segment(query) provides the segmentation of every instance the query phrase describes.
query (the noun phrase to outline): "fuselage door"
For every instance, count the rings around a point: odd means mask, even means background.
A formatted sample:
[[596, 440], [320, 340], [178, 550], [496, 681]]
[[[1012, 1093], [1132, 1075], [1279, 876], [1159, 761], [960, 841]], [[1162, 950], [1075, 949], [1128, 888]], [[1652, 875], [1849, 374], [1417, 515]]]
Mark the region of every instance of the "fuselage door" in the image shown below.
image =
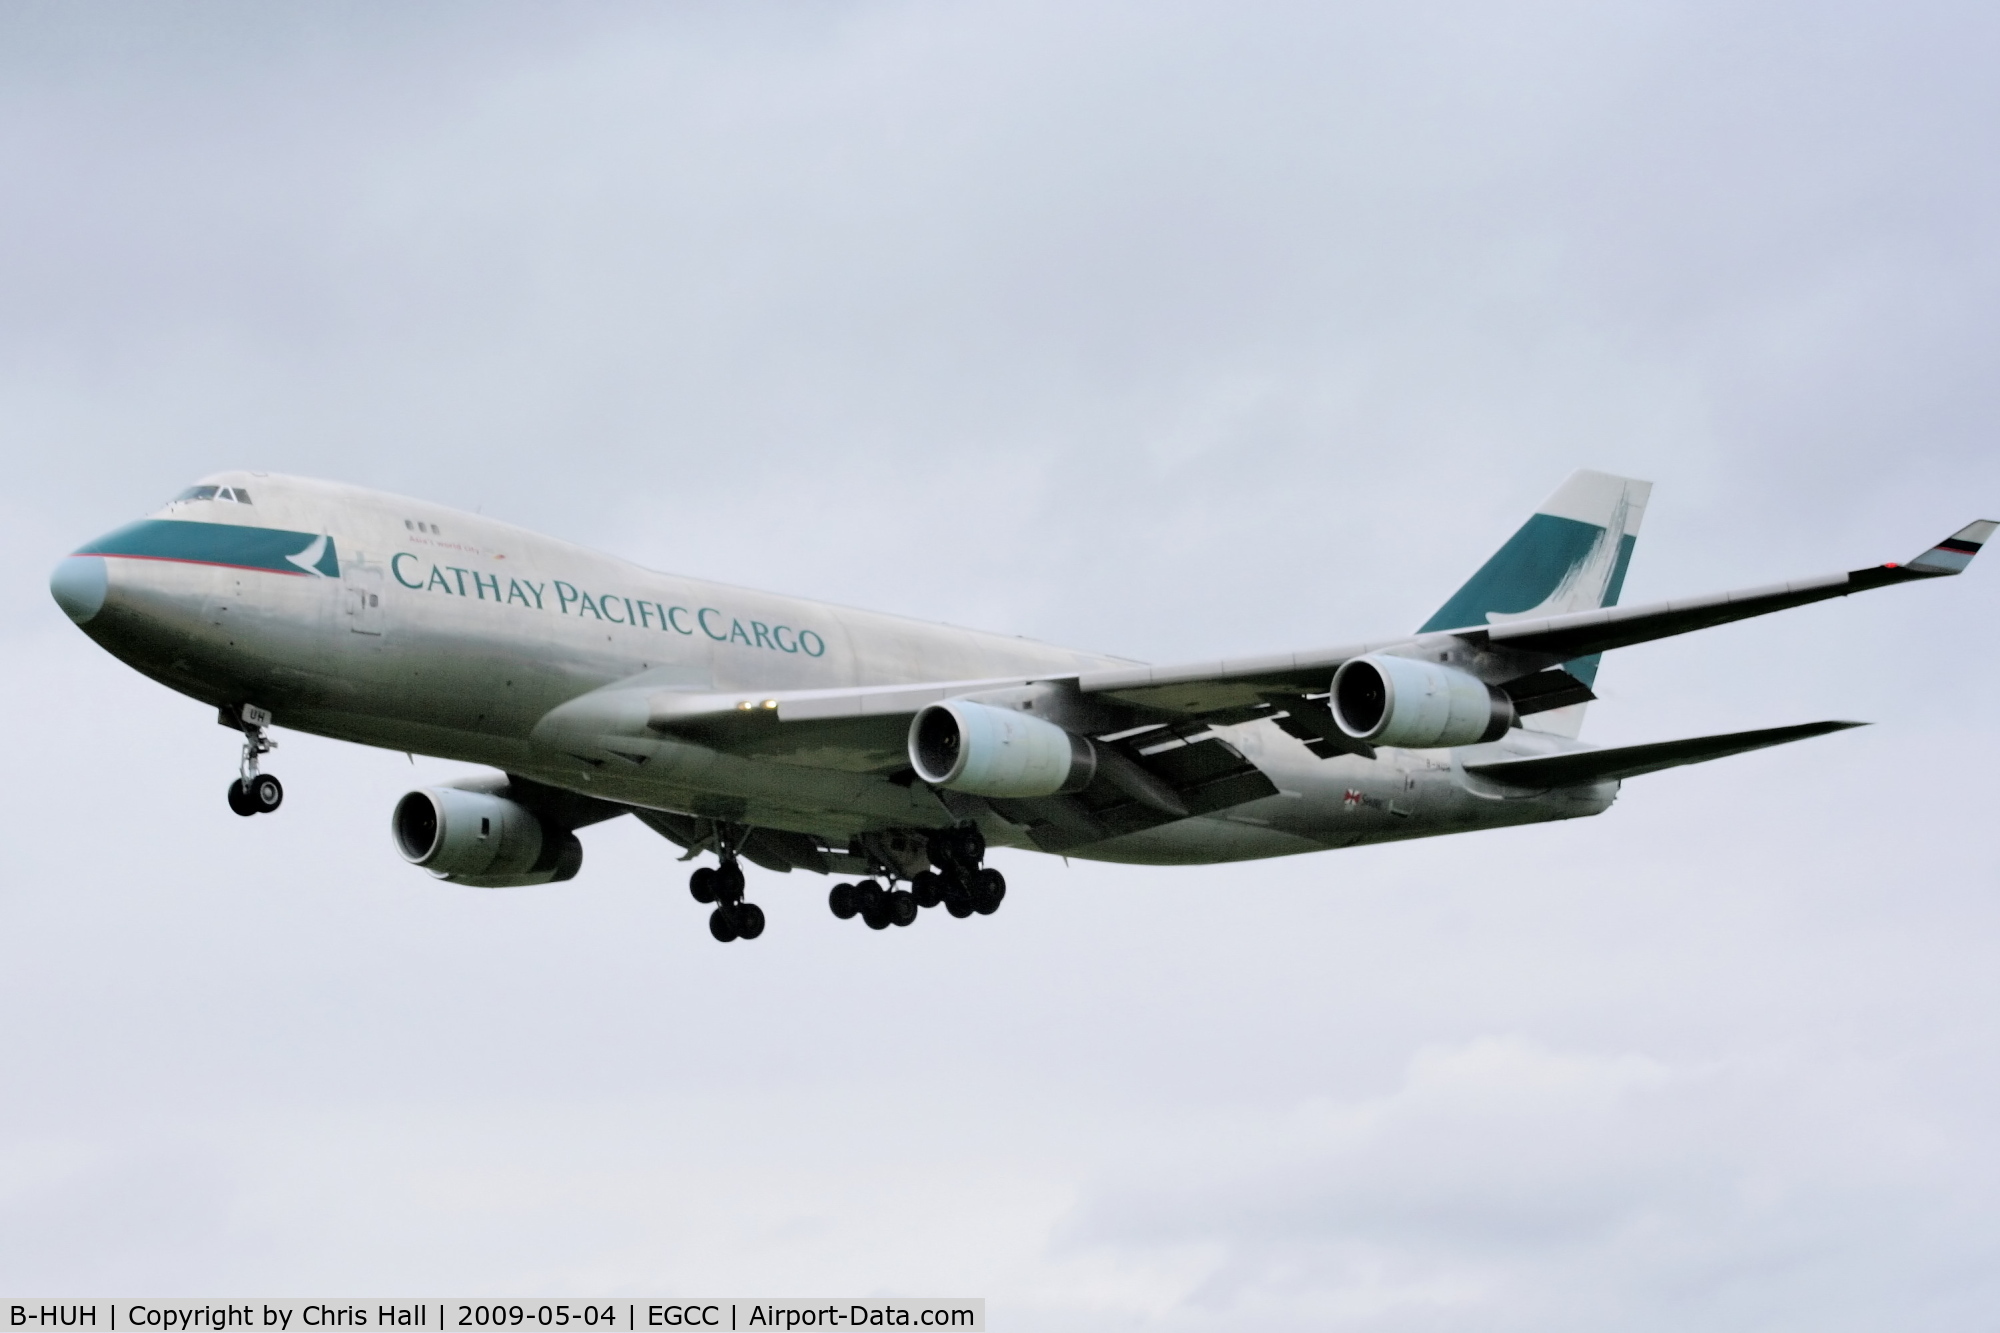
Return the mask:
[[357, 555], [356, 559], [344, 563], [343, 571], [345, 608], [350, 630], [355, 633], [369, 635], [382, 635], [384, 623], [384, 608], [382, 602], [384, 584], [382, 567], [365, 562]]

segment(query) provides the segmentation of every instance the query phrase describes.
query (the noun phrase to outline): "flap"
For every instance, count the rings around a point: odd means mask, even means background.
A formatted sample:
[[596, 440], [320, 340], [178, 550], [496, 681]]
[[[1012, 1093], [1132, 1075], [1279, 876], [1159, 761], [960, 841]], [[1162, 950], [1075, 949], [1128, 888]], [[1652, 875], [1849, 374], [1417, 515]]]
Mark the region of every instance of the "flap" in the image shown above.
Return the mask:
[[1524, 716], [1593, 701], [1597, 698], [1589, 686], [1562, 668], [1552, 668], [1510, 681], [1503, 688], [1514, 704], [1517, 715]]

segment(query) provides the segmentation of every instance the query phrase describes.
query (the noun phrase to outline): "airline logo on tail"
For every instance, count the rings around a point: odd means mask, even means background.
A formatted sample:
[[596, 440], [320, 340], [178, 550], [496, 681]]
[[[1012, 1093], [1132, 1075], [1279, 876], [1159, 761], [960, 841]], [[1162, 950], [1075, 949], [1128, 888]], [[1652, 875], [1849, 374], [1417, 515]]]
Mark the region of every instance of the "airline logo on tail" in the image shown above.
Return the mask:
[[[1421, 627], [1420, 633], [1482, 626], [1613, 606], [1618, 602], [1652, 487], [1650, 482], [1581, 469], [1570, 476], [1444, 606]], [[1532, 728], [1575, 735], [1582, 704], [1541, 716]], [[1566, 670], [1586, 686], [1594, 685], [1600, 657], [1595, 654], [1564, 663]]]
[[1487, 610], [1484, 618], [1490, 624], [1606, 607], [1616, 604], [1635, 539], [1638, 520], [1643, 517], [1644, 499], [1634, 506], [1631, 490], [1635, 485], [1649, 491], [1650, 485], [1610, 478], [1622, 482], [1613, 509], [1603, 527], [1593, 527], [1594, 534], [1586, 551], [1563, 574], [1555, 588], [1534, 606], [1522, 611]]
[[1616, 605], [1651, 492], [1651, 483], [1582, 469], [1572, 475], [1419, 631], [1427, 633]]

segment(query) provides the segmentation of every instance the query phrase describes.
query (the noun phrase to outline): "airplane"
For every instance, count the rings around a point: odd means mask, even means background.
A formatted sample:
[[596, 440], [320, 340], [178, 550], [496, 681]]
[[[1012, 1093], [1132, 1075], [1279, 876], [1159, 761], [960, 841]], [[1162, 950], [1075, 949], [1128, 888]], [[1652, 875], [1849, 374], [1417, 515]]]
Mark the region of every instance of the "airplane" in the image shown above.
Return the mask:
[[257, 472], [220, 472], [59, 562], [50, 580], [54, 600], [91, 639], [134, 669], [209, 707], [244, 740], [227, 804], [242, 817], [277, 811], [284, 787], [260, 766], [276, 727], [478, 765], [489, 772], [405, 793], [390, 813], [393, 842], [405, 860], [452, 884], [496, 888], [569, 881], [583, 863], [577, 829], [631, 813], [696, 861], [688, 886], [718, 942], [758, 939], [767, 924], [741, 866], [838, 876], [827, 897], [833, 915], [885, 931], [940, 905], [955, 919], [994, 913], [1007, 891], [990, 846], [1145, 865], [1233, 862], [1601, 814], [1627, 778], [1861, 726], [1829, 721], [1598, 749], [1577, 739], [1603, 652], [1856, 592], [1961, 573], [1999, 524], [1975, 521], [1911, 560], [1733, 592], [1627, 607], [1617, 605], [1652, 488], [1645, 481], [1579, 470], [1417, 631], [1331, 648], [1162, 666], [665, 574], [478, 515], [333, 482]]

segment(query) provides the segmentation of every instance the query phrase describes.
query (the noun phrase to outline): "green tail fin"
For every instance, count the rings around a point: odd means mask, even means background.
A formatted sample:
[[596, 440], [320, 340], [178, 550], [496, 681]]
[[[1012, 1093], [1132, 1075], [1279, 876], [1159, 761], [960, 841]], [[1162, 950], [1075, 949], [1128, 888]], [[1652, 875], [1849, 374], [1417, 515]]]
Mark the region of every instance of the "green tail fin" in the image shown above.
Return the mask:
[[[1421, 627], [1419, 632], [1477, 627], [1509, 620], [1548, 616], [1615, 605], [1619, 597], [1651, 491], [1652, 483], [1581, 469], [1570, 476], [1484, 565]], [[1537, 716], [1538, 729], [1570, 731], [1580, 723], [1583, 704]], [[1567, 670], [1586, 684], [1594, 684], [1600, 657], [1594, 655], [1565, 664]]]

